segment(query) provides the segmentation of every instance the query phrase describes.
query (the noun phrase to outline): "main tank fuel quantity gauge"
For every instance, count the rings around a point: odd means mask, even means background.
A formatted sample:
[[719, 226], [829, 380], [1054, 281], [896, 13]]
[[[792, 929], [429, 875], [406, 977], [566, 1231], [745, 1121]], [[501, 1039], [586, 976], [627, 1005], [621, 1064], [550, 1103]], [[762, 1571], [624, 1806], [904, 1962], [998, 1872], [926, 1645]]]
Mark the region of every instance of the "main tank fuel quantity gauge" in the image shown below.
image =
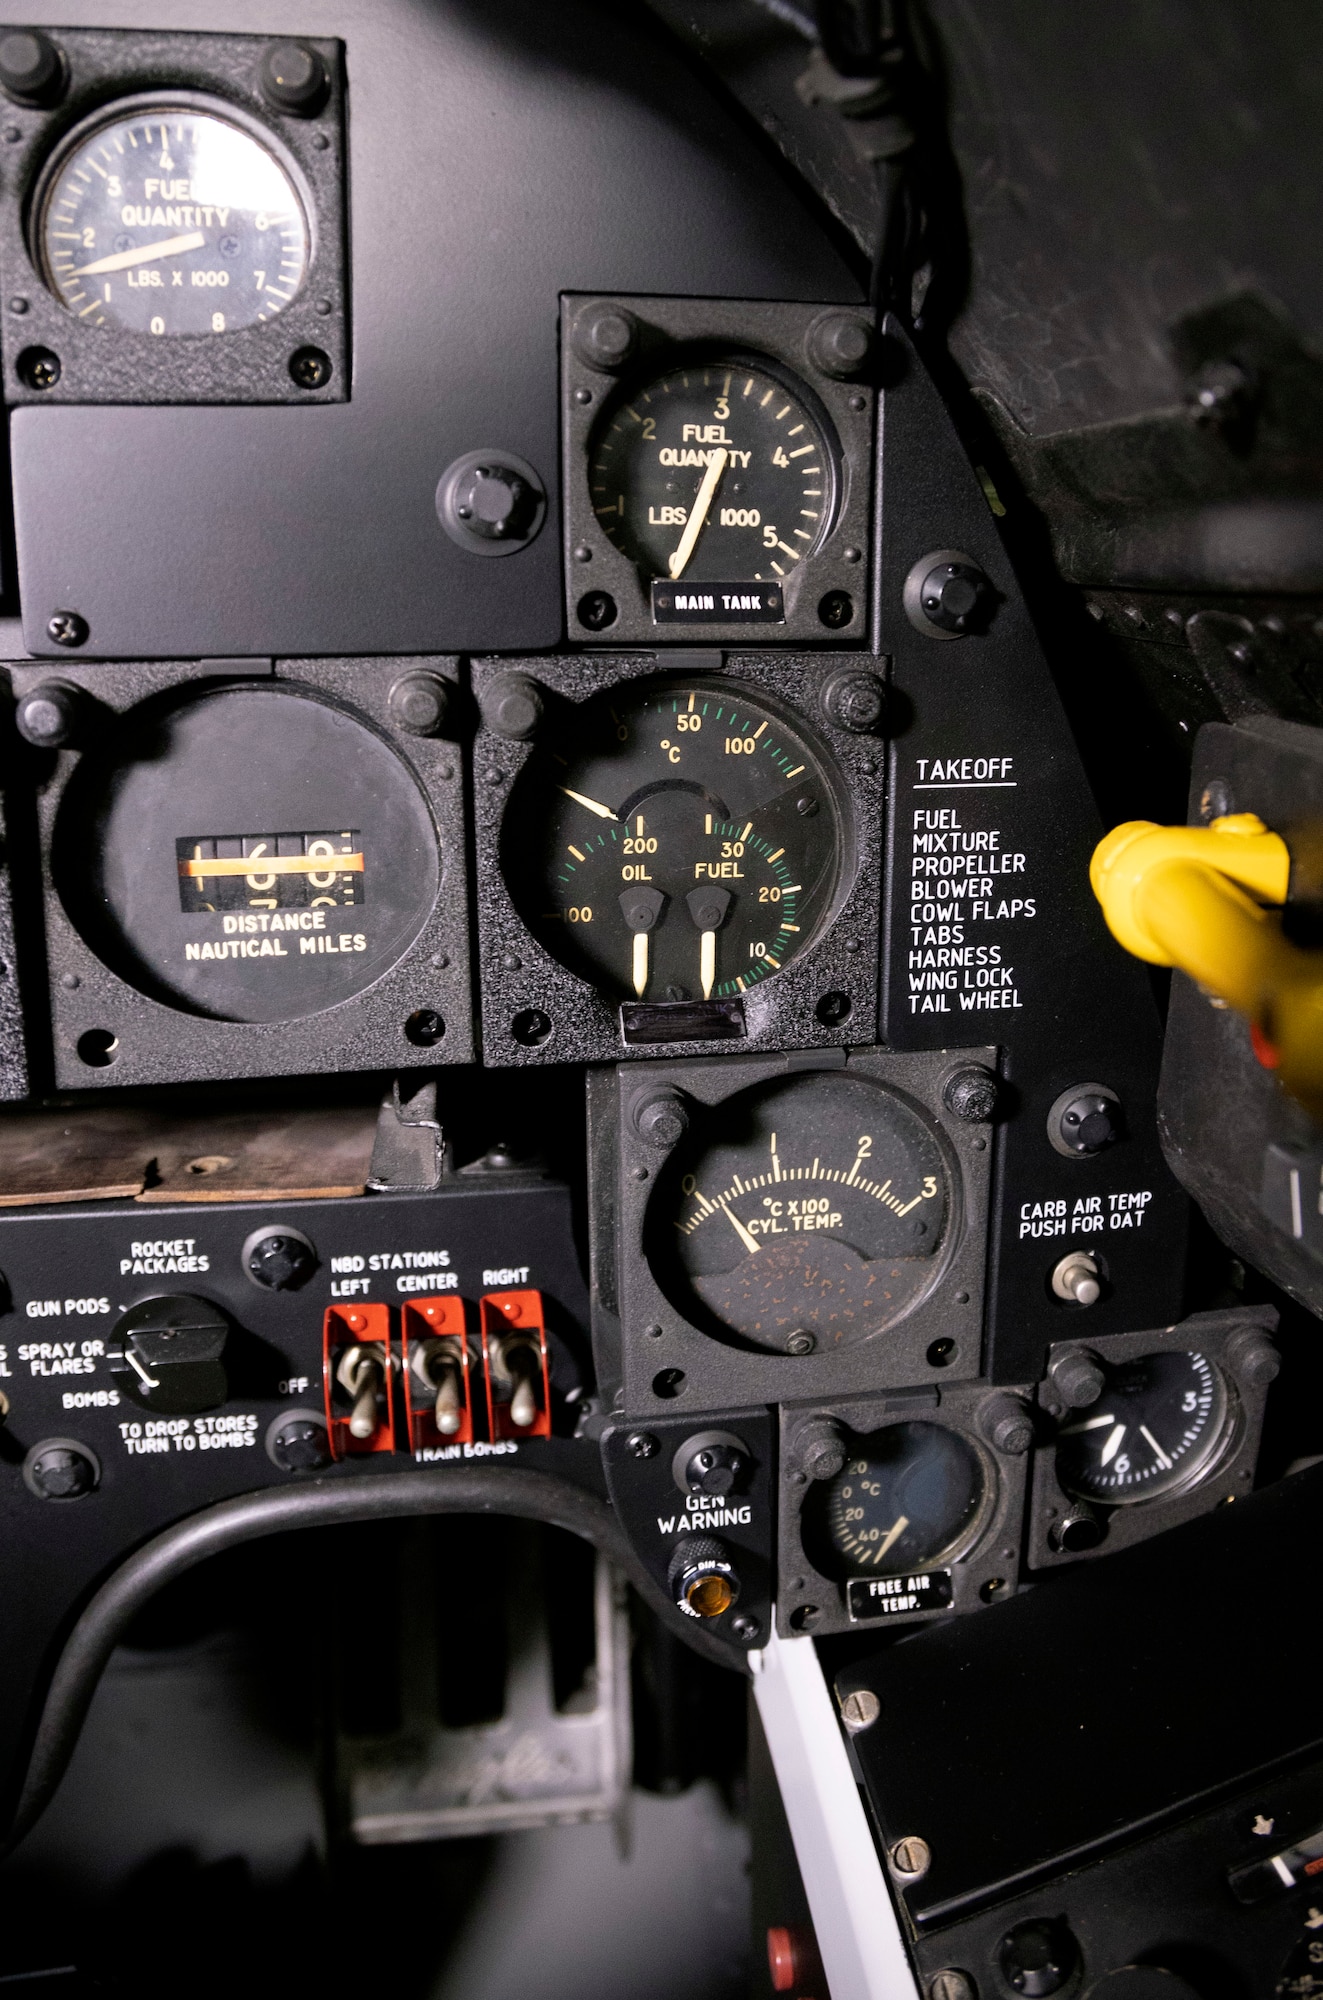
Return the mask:
[[861, 310], [745, 301], [641, 299], [569, 299], [567, 303], [563, 358], [568, 593], [571, 637], [609, 635], [611, 642], [736, 638], [760, 631], [779, 640], [864, 639], [874, 396], [869, 380], [875, 331]]

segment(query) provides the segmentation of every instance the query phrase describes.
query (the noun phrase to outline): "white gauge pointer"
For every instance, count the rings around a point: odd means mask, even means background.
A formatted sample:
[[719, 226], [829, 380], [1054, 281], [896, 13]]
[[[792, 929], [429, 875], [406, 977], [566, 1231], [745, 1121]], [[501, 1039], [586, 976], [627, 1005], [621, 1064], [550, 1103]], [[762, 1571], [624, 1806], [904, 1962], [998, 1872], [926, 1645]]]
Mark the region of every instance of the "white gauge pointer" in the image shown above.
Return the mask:
[[750, 1232], [729, 1207], [724, 1199], [719, 1205], [747, 1250], [752, 1253], [758, 1252], [761, 1246]]
[[568, 787], [560, 786], [561, 792], [600, 818], [611, 821], [618, 821], [618, 815], [608, 807], [577, 792]]
[[881, 1561], [909, 1524], [909, 1519], [902, 1514], [890, 1529], [877, 1549], [874, 1558], [875, 1564]]
[[207, 238], [201, 231], [194, 231], [129, 250], [108, 255], [76, 269], [68, 275], [76, 276], [98, 275], [121, 270], [205, 247]]
[[716, 979], [716, 957], [717, 931], [724, 922], [732, 901], [732, 892], [718, 887], [704, 887], [689, 892], [686, 901], [691, 917], [700, 932], [700, 978], [704, 1000], [710, 999]]
[[678, 547], [669, 559], [669, 574], [672, 580], [679, 579], [691, 558], [729, 455], [725, 448], [719, 448], [710, 455], [705, 473]]

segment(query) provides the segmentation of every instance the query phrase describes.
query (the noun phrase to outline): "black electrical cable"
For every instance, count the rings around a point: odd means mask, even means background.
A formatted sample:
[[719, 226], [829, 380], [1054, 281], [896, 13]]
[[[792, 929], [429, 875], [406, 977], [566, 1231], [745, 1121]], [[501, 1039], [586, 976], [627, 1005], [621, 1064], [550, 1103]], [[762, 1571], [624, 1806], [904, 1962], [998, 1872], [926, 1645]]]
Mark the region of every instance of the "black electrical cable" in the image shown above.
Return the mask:
[[[221, 1502], [169, 1528], [127, 1558], [94, 1595], [77, 1620], [57, 1662], [34, 1736], [22, 1789], [2, 1856], [28, 1833], [49, 1804], [69, 1762], [103, 1670], [131, 1621], [161, 1588], [203, 1560], [242, 1543], [291, 1529], [449, 1513], [513, 1515], [543, 1521], [585, 1538], [628, 1577], [645, 1601], [663, 1615], [676, 1609], [636, 1555], [608, 1502], [547, 1474], [522, 1468], [448, 1467], [443, 1471], [417, 1469], [383, 1478], [317, 1480]], [[696, 1624], [682, 1635], [703, 1656], [730, 1669], [739, 1657]]]

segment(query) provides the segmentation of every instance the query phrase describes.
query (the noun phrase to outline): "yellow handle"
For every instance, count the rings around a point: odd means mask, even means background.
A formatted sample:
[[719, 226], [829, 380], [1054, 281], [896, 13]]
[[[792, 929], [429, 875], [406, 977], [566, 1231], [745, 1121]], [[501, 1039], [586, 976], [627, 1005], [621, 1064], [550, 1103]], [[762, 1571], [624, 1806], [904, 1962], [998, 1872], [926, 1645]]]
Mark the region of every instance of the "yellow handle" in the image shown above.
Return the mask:
[[1313, 1109], [1323, 1110], [1323, 953], [1303, 951], [1285, 939], [1279, 916], [1263, 905], [1283, 905], [1289, 886], [1290, 858], [1285, 842], [1252, 813], [1222, 817], [1205, 828], [1167, 827], [1133, 821], [1111, 831], [1095, 850], [1089, 873], [1111, 932], [1127, 950], [1151, 963], [1180, 968], [1211, 994], [1250, 1018], [1258, 1058], [1278, 1070], [1283, 1086]]

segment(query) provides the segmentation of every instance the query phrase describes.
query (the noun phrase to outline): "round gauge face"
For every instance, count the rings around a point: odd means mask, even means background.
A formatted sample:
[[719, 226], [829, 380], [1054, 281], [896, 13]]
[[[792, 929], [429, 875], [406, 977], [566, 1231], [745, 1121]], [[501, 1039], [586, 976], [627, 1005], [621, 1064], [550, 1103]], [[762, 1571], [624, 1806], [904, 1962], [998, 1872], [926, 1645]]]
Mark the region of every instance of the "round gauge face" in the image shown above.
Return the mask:
[[1063, 1487], [1081, 1498], [1116, 1504], [1138, 1503], [1193, 1483], [1212, 1466], [1228, 1434], [1229, 1400], [1222, 1372], [1199, 1352], [1152, 1353], [1108, 1368], [1106, 1386], [1095, 1405], [1070, 1413], [1058, 1431], [1056, 1468]]
[[293, 180], [274, 152], [244, 127], [219, 113], [164, 103], [108, 119], [73, 143], [55, 167], [39, 209], [40, 257], [47, 281], [61, 302], [84, 323], [164, 336], [223, 334], [270, 319], [291, 303], [303, 284], [310, 257], [310, 226]]
[[165, 1003], [231, 1021], [271, 1022], [303, 1017], [354, 996], [391, 969], [419, 934], [439, 893], [440, 857], [434, 819], [416, 779], [389, 743], [364, 722], [331, 702], [288, 685], [212, 687], [166, 705], [145, 705], [81, 761], [60, 806], [53, 857], [56, 886], [68, 912], [92, 949], [124, 978]]
[[737, 581], [784, 578], [818, 548], [833, 523], [837, 487], [836, 456], [825, 419], [813, 413], [805, 390], [789, 386], [762, 364], [731, 359], [673, 369], [610, 410], [589, 451], [589, 481], [594, 512], [604, 532], [647, 578]]
[[949, 1231], [952, 1203], [949, 1171], [935, 1135], [917, 1110], [890, 1090], [845, 1072], [811, 1072], [736, 1096], [717, 1108], [672, 1156], [653, 1200], [649, 1252], [657, 1276], [691, 1318], [771, 1351], [797, 1353], [848, 1346], [875, 1336], [896, 1322], [933, 1283]]
[[831, 908], [840, 875], [842, 840], [834, 794], [817, 754], [776, 712], [736, 684], [686, 683], [618, 690], [584, 708], [562, 740], [549, 742], [527, 765], [506, 822], [505, 872], [530, 929], [555, 956], [611, 997], [655, 1001], [735, 998], [780, 970], [810, 943]]
[[958, 1553], [969, 1543], [983, 1513], [989, 1484], [980, 1455], [964, 1436], [932, 1423], [909, 1422], [892, 1425], [857, 1441], [844, 1470], [826, 1485], [825, 1526], [834, 1560], [848, 1573], [883, 1576], [926, 1568]]

